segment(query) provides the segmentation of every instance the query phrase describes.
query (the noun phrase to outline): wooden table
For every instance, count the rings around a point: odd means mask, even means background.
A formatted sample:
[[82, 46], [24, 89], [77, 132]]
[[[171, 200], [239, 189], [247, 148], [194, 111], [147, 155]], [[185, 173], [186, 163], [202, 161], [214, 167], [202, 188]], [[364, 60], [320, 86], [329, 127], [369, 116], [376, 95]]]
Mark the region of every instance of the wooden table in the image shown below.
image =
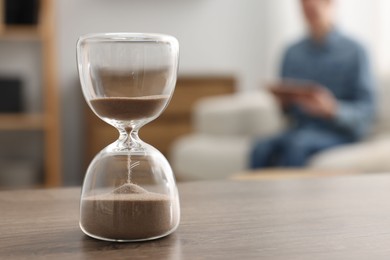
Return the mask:
[[390, 259], [390, 174], [351, 176], [308, 179], [257, 181], [224, 181], [184, 183], [179, 185], [182, 207], [182, 219], [181, 224], [175, 233], [163, 239], [140, 243], [114, 243], [95, 240], [83, 235], [78, 226], [79, 188], [43, 190], [0, 192], [0, 259], [192, 259], [356, 259]]
[[297, 179], [308, 178], [329, 177], [342, 176], [356, 174], [362, 174], [358, 172], [351, 170], [331, 170], [321, 169], [299, 168], [268, 168], [270, 169], [252, 170], [241, 172], [231, 176], [230, 179], [235, 180], [257, 181], [262, 180], [276, 180]]

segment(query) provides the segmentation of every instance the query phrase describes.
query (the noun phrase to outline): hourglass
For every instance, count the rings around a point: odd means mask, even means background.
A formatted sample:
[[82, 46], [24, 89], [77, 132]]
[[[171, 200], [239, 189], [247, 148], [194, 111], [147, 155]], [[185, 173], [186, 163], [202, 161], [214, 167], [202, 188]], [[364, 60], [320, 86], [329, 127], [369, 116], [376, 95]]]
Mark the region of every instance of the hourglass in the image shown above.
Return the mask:
[[177, 76], [179, 48], [177, 40], [171, 36], [155, 34], [120, 33], [108, 33], [106, 34], [91, 34], [80, 37], [77, 44], [77, 55], [79, 75], [84, 96], [89, 106], [96, 115], [119, 131], [119, 139], [105, 148], [97, 154], [88, 167], [83, 184], [80, 205], [80, 226], [84, 233], [94, 238], [111, 241], [138, 241], [160, 238], [173, 232], [179, 224], [180, 212], [178, 193], [172, 170], [166, 158], [156, 149], [139, 138], [137, 133], [141, 127], [159, 116], [167, 105], [173, 93]]

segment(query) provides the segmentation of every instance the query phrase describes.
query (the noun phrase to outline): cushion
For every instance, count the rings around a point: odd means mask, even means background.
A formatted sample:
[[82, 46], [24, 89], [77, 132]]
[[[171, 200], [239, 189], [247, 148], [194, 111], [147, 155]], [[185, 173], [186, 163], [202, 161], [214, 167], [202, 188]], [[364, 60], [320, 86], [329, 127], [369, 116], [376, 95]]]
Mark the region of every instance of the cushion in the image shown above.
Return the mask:
[[233, 135], [238, 136], [257, 136], [264, 137], [273, 134], [283, 128], [284, 123], [279, 106], [274, 98], [269, 94], [264, 91], [254, 91], [232, 95], [227, 95], [216, 97], [212, 97], [203, 99], [197, 103], [194, 109], [194, 115], [193, 120], [195, 131], [199, 133], [206, 134], [220, 135], [229, 136]]
[[251, 139], [243, 137], [222, 137], [207, 135], [192, 134], [179, 139], [173, 144], [170, 156], [170, 162], [178, 180], [195, 180], [218, 179], [226, 178], [247, 168], [247, 163], [249, 152]]
[[374, 134], [377, 134], [390, 133], [390, 80], [385, 78], [382, 78], [382, 79], [378, 81], [377, 98], [378, 102], [377, 113], [377, 123], [374, 130]]
[[327, 150], [313, 157], [309, 164], [309, 167], [313, 168], [349, 170], [356, 170], [360, 172], [390, 172], [390, 135], [387, 136], [383, 136], [360, 143], [342, 146]]

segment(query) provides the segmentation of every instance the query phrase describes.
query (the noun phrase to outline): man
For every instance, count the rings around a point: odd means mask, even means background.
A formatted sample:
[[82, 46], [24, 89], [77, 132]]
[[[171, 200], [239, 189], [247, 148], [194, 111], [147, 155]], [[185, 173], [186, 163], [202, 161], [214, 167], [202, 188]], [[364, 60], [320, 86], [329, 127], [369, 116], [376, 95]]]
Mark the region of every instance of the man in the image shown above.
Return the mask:
[[[312, 155], [325, 149], [339, 145], [358, 141], [368, 133], [373, 121], [375, 108], [373, 81], [366, 52], [359, 44], [340, 33], [334, 26], [333, 12], [334, 6], [334, 0], [300, 0], [303, 12], [309, 31], [309, 36], [289, 47], [285, 53], [282, 65], [281, 78], [293, 80], [294, 85], [301, 84], [301, 90], [289, 94], [282, 90], [287, 89], [289, 84], [283, 84], [272, 91], [292, 120], [292, 128], [278, 136], [265, 140], [260, 140], [254, 146], [251, 154], [250, 163], [250, 168], [259, 168], [275, 166], [284, 167], [297, 167], [304, 166]], [[310, 82], [310, 88], [306, 85]]]

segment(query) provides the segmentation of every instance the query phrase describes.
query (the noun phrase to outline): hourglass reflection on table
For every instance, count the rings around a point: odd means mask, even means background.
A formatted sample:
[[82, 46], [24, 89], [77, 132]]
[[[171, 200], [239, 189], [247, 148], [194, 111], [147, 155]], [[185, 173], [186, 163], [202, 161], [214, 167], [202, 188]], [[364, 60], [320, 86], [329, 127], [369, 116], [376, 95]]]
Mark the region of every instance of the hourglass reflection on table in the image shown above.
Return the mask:
[[105, 148], [97, 154], [88, 167], [83, 183], [80, 206], [80, 226], [84, 233], [95, 238], [111, 241], [137, 241], [155, 239], [172, 233], [178, 227], [180, 216], [180, 209], [177, 188], [171, 167], [165, 157], [156, 149], [139, 138], [137, 133], [141, 127], [159, 116], [167, 105], [173, 93], [177, 75], [179, 48], [177, 40], [173, 36], [154, 34], [122, 33], [108, 33], [104, 34], [91, 34], [80, 37], [77, 46], [77, 55], [79, 74], [84, 96], [87, 102], [96, 115], [119, 131], [119, 139]]

